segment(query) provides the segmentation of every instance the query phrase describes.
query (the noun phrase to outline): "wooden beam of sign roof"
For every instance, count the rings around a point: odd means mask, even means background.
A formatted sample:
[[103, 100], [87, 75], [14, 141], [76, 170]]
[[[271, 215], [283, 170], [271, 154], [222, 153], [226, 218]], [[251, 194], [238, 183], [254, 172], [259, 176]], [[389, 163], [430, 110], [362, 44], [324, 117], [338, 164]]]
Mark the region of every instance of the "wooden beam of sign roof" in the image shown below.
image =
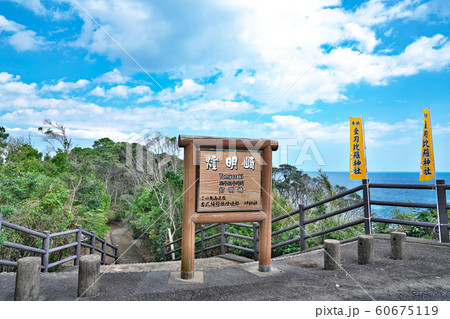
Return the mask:
[[270, 139], [260, 139], [242, 138], [220, 137], [199, 136], [183, 135], [179, 135], [178, 142], [179, 147], [185, 147], [192, 143], [199, 148], [224, 149], [249, 150], [262, 150], [269, 146], [270, 146], [274, 152], [278, 149], [278, 141]]

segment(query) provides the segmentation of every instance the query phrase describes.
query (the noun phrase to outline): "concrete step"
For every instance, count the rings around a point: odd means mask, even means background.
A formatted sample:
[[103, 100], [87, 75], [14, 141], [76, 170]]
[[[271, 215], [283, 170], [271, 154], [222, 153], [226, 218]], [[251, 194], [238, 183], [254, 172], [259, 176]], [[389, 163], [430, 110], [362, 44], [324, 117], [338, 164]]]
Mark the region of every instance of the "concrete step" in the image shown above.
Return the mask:
[[[146, 272], [170, 270], [171, 271], [179, 271], [181, 267], [181, 261], [168, 261], [164, 262], [135, 263], [123, 264], [103, 265], [99, 268], [101, 272], [121, 273], [132, 272]], [[207, 258], [203, 258], [195, 259], [195, 270], [208, 270], [233, 267], [240, 264], [255, 262], [251, 259], [250, 259], [232, 254], [226, 253], [228, 254]], [[62, 267], [56, 273], [66, 273], [75, 272], [78, 270], [77, 266], [70, 266]]]
[[[164, 262], [158, 262], [140, 263], [126, 264], [104, 265], [99, 268], [101, 272], [117, 273], [130, 272], [142, 272], [165, 271], [180, 271], [181, 267], [181, 261], [168, 261]], [[241, 264], [249, 262], [253, 262], [254, 261], [243, 257], [239, 259], [239, 256], [232, 257], [230, 253], [225, 255], [207, 258], [203, 258], [195, 259], [195, 269], [199, 271], [234, 267]]]

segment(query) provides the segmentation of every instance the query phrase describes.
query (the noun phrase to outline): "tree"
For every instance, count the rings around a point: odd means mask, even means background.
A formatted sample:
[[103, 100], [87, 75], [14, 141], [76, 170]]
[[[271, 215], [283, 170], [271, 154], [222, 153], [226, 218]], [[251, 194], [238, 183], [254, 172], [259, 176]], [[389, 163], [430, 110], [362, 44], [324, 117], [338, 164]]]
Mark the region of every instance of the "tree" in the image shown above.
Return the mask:
[[183, 181], [182, 160], [179, 158], [180, 152], [176, 138], [165, 137], [159, 134], [142, 144], [127, 144], [128, 163], [127, 167], [132, 175], [137, 184], [142, 186], [134, 200], [128, 216], [132, 223], [134, 230], [141, 232], [146, 231], [152, 241], [153, 247], [160, 247], [166, 238], [166, 230], [169, 227], [174, 235], [180, 229], [181, 223], [182, 201]]
[[274, 187], [280, 194], [282, 196], [288, 199], [293, 205], [297, 206], [301, 204], [304, 205], [308, 205], [311, 200], [311, 179], [308, 174], [304, 173], [296, 167], [288, 164], [281, 164], [279, 168], [273, 168]]
[[58, 148], [55, 144], [59, 143], [61, 145], [62, 149], [65, 153], [69, 154], [73, 146], [72, 143], [72, 139], [68, 138], [66, 132], [66, 128], [61, 124], [57, 122], [53, 122], [49, 119], [44, 119], [43, 123], [51, 127], [46, 129], [39, 126], [38, 131], [42, 133], [44, 136], [43, 140], [51, 146], [53, 152], [57, 152]]
[[0, 155], [1, 159], [0, 160], [0, 165], [3, 161], [3, 158], [6, 146], [7, 146], [7, 142], [6, 142], [9, 136], [9, 134], [7, 134], [5, 128], [2, 126], [0, 126]]

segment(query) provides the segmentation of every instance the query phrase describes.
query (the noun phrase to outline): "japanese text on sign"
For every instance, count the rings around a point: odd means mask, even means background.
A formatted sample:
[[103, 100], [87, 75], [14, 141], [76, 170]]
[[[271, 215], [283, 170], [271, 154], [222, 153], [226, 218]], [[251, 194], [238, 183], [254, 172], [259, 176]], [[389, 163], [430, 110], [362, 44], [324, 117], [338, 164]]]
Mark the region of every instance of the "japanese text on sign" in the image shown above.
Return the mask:
[[362, 118], [350, 118], [350, 179], [367, 179], [367, 173], [364, 142], [363, 131], [363, 127]]
[[423, 109], [424, 126], [423, 131], [421, 158], [421, 168], [419, 180], [422, 181], [428, 181], [434, 178], [435, 174], [435, 170], [434, 155], [432, 141], [431, 127], [430, 114], [429, 109]]
[[226, 151], [200, 150], [199, 155], [199, 183], [197, 203], [197, 212], [224, 211], [236, 211], [257, 210], [261, 210], [261, 164], [262, 158], [260, 152], [240, 151]]

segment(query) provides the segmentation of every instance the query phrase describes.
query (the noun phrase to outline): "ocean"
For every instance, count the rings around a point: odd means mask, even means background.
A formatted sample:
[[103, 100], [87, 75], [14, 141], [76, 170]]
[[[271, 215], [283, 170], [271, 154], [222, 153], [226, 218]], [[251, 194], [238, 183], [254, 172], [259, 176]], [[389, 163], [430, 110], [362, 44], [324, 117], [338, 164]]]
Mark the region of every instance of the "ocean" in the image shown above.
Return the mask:
[[[436, 192], [433, 190], [418, 190], [396, 189], [371, 189], [370, 197], [374, 200], [378, 200], [402, 202], [427, 203], [436, 204]], [[399, 184], [435, 184], [434, 180], [429, 182], [419, 182], [419, 172], [374, 172], [368, 174], [369, 182], [374, 183]], [[348, 172], [325, 172], [329, 178], [330, 182], [334, 185], [344, 186], [349, 189], [361, 185], [361, 180], [350, 180]], [[408, 212], [409, 208], [378, 206], [372, 205], [372, 214], [378, 217], [389, 218], [392, 216], [391, 211], [396, 208]], [[446, 184], [450, 184], [450, 172], [436, 173], [437, 179], [444, 179]], [[319, 172], [305, 172], [312, 177], [318, 176]], [[450, 192], [447, 190], [447, 202], [450, 202]], [[361, 192], [358, 193], [362, 196]]]

